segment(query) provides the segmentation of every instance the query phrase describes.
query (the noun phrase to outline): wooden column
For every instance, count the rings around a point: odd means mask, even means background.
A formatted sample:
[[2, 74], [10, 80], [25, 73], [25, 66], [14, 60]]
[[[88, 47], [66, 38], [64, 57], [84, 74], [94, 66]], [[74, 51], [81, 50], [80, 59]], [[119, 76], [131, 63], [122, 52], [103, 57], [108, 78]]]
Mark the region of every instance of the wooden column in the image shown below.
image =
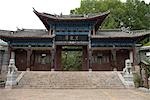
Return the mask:
[[93, 30], [93, 35], [96, 35], [96, 32], [94, 27]]
[[85, 71], [89, 70], [89, 56], [87, 48], [87, 46], [83, 46], [82, 60], [82, 70]]
[[3, 56], [3, 52], [4, 51], [0, 50], [0, 75], [1, 73], [3, 62], [3, 58], [4, 60]]
[[9, 65], [9, 61], [11, 58], [11, 51], [13, 50], [9, 45], [8, 50], [8, 63]]
[[8, 46], [8, 60], [10, 60], [10, 56], [11, 50], [10, 46]]
[[135, 48], [134, 46], [132, 50], [133, 52], [133, 66], [135, 66]]
[[132, 63], [133, 63], [133, 57], [134, 59], [133, 50], [130, 50], [129, 53], [129, 58]]
[[[52, 34], [51, 32], [52, 36], [55, 36], [55, 30], [52, 30]], [[55, 41], [55, 38], [54, 39]]]
[[31, 68], [30, 63], [31, 65], [31, 58], [32, 50], [28, 49], [27, 52], [27, 70], [30, 70]]
[[62, 46], [56, 46], [55, 59], [55, 70], [57, 71], [61, 71], [62, 70], [61, 61], [61, 56]]
[[89, 69], [92, 69], [92, 51], [93, 50], [89, 49]]
[[11, 59], [15, 59], [15, 52], [13, 51], [11, 51], [11, 57], [10, 55]]
[[51, 51], [51, 71], [54, 71], [55, 69], [55, 51], [54, 47]]
[[8, 56], [7, 54], [8, 59], [8, 63], [9, 65], [10, 55], [10, 50], [11, 52], [9, 45], [8, 47]]
[[133, 46], [133, 50], [132, 48], [133, 54], [133, 70], [132, 68], [133, 72], [135, 70], [135, 66], [138, 65], [139, 61], [140, 63], [139, 59], [140, 59], [138, 54], [139, 52], [139, 47]]
[[52, 35], [51, 30], [51, 28], [48, 33], [48, 35]]
[[92, 70], [92, 55], [91, 42], [91, 31], [89, 31], [88, 40], [89, 40], [88, 49], [88, 63], [89, 71]]
[[15, 49], [13, 49], [10, 45], [8, 48], [9, 55], [9, 59], [15, 59]]
[[113, 66], [113, 70], [116, 69], [117, 69], [117, 65], [116, 56], [116, 49], [115, 48], [111, 50], [112, 56], [113, 65], [112, 68]]
[[[51, 60], [51, 71], [57, 70], [55, 68], [57, 58], [56, 60], [56, 50], [55, 37], [53, 37], [53, 43], [52, 47], [51, 56], [52, 57]], [[50, 34], [53, 35], [55, 34], [53, 33], [54, 31]]]

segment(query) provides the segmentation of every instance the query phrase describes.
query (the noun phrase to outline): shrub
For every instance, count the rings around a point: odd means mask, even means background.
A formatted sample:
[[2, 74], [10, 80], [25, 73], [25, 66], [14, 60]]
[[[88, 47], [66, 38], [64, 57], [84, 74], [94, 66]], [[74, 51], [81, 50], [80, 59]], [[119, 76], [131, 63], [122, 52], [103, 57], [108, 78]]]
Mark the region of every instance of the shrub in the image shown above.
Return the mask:
[[140, 75], [136, 73], [134, 73], [133, 76], [134, 83], [136, 88], [140, 87], [141, 85], [141, 81], [142, 83]]

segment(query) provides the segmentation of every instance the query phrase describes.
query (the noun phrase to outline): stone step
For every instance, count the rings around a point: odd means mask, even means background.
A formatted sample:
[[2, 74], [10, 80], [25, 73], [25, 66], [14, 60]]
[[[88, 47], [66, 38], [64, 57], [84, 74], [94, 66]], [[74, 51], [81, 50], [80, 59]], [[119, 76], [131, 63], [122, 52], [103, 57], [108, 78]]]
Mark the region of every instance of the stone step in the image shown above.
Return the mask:
[[30, 72], [26, 72], [25, 74], [18, 84], [15, 88], [48, 88], [55, 89], [60, 88], [64, 89], [81, 88], [115, 88], [125, 88], [118, 76], [119, 75], [115, 72], [110, 72], [112, 71], [106, 72], [42, 72], [38, 71], [32, 72], [34, 71], [28, 71]]

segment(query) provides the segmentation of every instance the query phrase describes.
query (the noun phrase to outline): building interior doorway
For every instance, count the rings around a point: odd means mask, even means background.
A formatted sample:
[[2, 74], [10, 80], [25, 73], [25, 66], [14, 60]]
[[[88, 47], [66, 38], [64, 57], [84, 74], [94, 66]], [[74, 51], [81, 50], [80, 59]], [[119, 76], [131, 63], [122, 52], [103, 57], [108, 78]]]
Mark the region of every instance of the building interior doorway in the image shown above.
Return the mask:
[[62, 64], [63, 71], [81, 71], [82, 69], [82, 46], [64, 46], [63, 45], [62, 50], [61, 56]]

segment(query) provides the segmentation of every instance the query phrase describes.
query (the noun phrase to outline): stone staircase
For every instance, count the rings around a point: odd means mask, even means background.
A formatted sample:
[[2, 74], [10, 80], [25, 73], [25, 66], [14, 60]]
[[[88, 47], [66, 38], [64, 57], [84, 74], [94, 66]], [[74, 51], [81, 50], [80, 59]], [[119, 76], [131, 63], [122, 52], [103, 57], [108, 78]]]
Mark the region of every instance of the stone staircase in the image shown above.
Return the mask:
[[106, 72], [68, 72], [50, 72], [34, 71], [28, 71], [30, 72], [26, 72], [15, 88], [31, 88], [44, 89], [42, 88], [49, 89], [89, 89], [106, 88], [125, 88], [123, 84], [119, 78], [117, 72], [110, 72], [112, 71]]

